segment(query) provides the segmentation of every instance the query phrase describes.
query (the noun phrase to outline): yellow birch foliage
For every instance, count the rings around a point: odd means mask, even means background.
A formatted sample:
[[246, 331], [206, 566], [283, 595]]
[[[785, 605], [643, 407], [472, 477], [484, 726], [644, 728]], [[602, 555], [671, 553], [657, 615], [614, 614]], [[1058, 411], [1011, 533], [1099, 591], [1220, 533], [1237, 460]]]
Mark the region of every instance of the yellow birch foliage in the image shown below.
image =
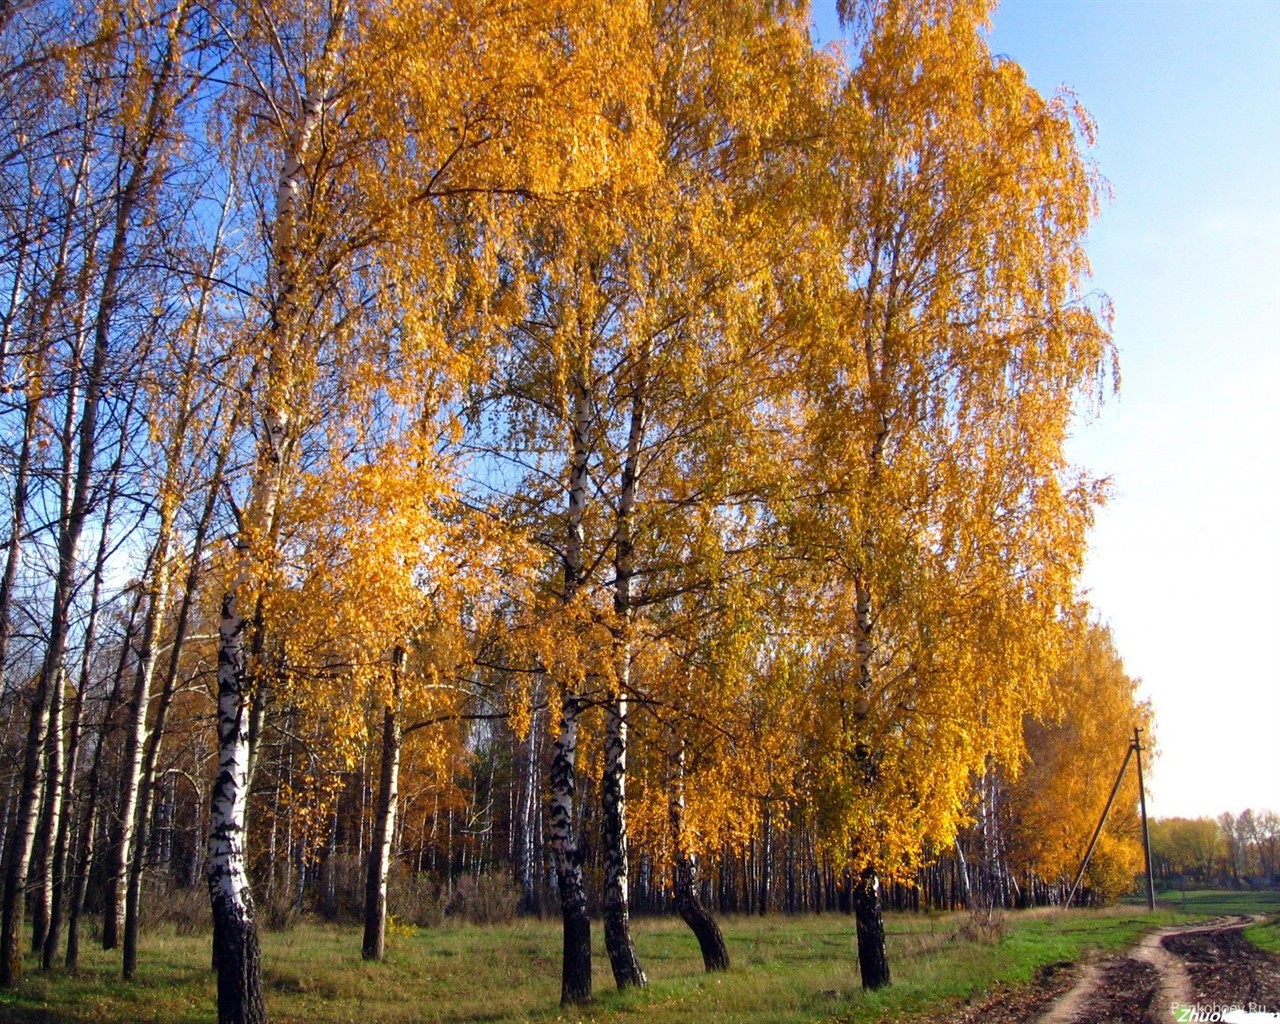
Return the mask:
[[403, 684], [406, 715], [436, 716], [465, 706], [468, 645], [523, 573], [522, 544], [484, 509], [467, 508], [456, 496], [458, 416], [461, 393], [493, 367], [489, 348], [523, 303], [522, 257], [511, 251], [511, 224], [523, 205], [602, 188], [632, 164], [616, 159], [643, 136], [643, 82], [625, 72], [627, 39], [641, 5], [579, 3], [513, 7], [459, 0], [446, 4], [366, 5], [259, 5], [238, 24], [242, 101], [223, 110], [222, 141], [251, 182], [273, 182], [283, 166], [293, 183], [279, 185], [262, 302], [270, 310], [269, 351], [260, 357], [261, 331], [244, 331], [245, 359], [259, 367], [258, 399], [272, 436], [270, 535], [250, 516], [245, 524], [264, 637], [259, 672], [278, 694], [333, 738], [326, 751], [336, 764], [350, 763], [365, 737], [369, 711], [389, 699], [391, 650], [408, 649]]
[[1096, 207], [1099, 184], [1079, 151], [1092, 126], [1068, 95], [1045, 100], [1030, 87], [1018, 66], [990, 55], [983, 35], [989, 3], [867, 4], [864, 46], [838, 105], [839, 186], [848, 287], [840, 325], [812, 355], [805, 424], [811, 471], [822, 480], [819, 500], [794, 505], [794, 534], [829, 571], [814, 583], [807, 614], [826, 622], [814, 658], [828, 708], [824, 802], [837, 839], [888, 870], [910, 862], [927, 839], [946, 845], [962, 817], [970, 780], [990, 756], [1015, 765], [1021, 753], [1021, 717], [1053, 702], [1050, 680], [1061, 656], [1062, 636], [1098, 488], [1069, 468], [1062, 450], [1072, 413], [1096, 392], [1110, 350], [1105, 312], [1083, 302], [1084, 236]]

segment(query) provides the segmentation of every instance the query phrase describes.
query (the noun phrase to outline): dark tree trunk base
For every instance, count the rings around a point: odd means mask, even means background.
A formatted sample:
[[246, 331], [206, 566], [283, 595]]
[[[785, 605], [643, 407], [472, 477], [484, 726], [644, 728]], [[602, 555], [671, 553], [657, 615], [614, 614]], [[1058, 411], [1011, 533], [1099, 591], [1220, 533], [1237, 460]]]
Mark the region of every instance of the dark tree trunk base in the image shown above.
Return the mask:
[[586, 1002], [592, 997], [591, 928], [590, 919], [586, 912], [584, 893], [579, 900], [570, 900], [566, 902], [563, 913], [563, 949], [561, 1005], [566, 1006]]
[[217, 1003], [219, 1024], [266, 1024], [267, 1018], [261, 984], [261, 955], [258, 933], [251, 915], [243, 915], [221, 894], [216, 894], [213, 901], [213, 963], [217, 973]]
[[135, 977], [137, 965], [140, 923], [139, 918], [139, 904], [141, 896], [141, 878], [130, 878], [127, 896], [122, 945], [123, 949], [122, 974], [124, 980], [129, 981]]
[[[20, 938], [15, 931], [13, 938], [19, 941], [11, 941], [9, 934], [5, 934], [0, 945], [0, 988], [6, 989], [16, 986], [21, 979], [23, 962], [20, 946]], [[17, 921], [17, 927], [21, 928], [21, 921]]]
[[646, 987], [647, 978], [641, 966], [629, 931], [628, 914], [613, 907], [605, 912], [605, 943], [616, 985], [620, 989], [631, 987]]
[[366, 915], [366, 919], [362, 947], [362, 959], [369, 961], [381, 961], [385, 955], [385, 915], [380, 922], [374, 919], [374, 915]]
[[681, 918], [693, 932], [698, 941], [704, 961], [704, 967], [707, 972], [728, 971], [730, 964], [729, 955], [720, 929], [715, 921], [703, 906], [694, 893], [677, 893], [676, 900], [676, 908]]
[[866, 989], [877, 989], [890, 984], [890, 973], [885, 944], [885, 936], [878, 879], [873, 869], [868, 867], [862, 873], [854, 885], [852, 896], [856, 923], [858, 954], [862, 985]]
[[15, 842], [11, 840], [5, 852], [8, 860], [4, 883], [3, 907], [0, 913], [2, 920], [0, 927], [0, 988], [12, 988], [22, 979], [23, 959], [21, 944], [25, 907], [23, 897], [25, 893], [25, 881], [14, 864], [19, 852], [13, 849]]
[[116, 903], [116, 892], [114, 887], [109, 889], [106, 897], [107, 905], [102, 918], [101, 948], [105, 951], [115, 950], [119, 944], [119, 918], [117, 912], [114, 908]]

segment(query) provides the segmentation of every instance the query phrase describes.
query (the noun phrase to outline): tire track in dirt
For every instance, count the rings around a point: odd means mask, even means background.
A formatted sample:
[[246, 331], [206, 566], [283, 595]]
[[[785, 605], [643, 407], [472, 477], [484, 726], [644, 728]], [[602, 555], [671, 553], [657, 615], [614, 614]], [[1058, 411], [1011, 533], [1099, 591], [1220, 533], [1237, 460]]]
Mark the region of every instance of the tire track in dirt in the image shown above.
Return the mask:
[[1202, 924], [1158, 929], [1146, 935], [1128, 955], [1116, 956], [1082, 968], [1073, 986], [1039, 1015], [1027, 1019], [1039, 1024], [1166, 1024], [1173, 1019], [1173, 1006], [1203, 1003], [1222, 1005], [1263, 1004], [1269, 1010], [1280, 1009], [1280, 960], [1253, 948], [1238, 933], [1255, 918], [1222, 918]]

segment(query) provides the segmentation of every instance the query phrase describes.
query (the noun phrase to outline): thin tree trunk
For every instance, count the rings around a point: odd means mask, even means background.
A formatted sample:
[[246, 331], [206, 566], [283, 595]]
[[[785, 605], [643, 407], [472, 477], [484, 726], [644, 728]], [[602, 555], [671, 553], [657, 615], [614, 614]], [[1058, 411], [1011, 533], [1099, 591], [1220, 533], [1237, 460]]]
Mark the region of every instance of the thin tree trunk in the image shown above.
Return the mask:
[[626, 809], [627, 716], [631, 682], [633, 602], [632, 585], [636, 570], [632, 521], [636, 506], [640, 458], [645, 428], [645, 391], [647, 383], [648, 343], [640, 352], [631, 398], [626, 455], [624, 459], [616, 524], [614, 601], [619, 633], [616, 642], [616, 681], [605, 710], [606, 729], [602, 786], [602, 831], [604, 859], [604, 922], [606, 947], [618, 989], [648, 984], [629, 931], [629, 872]]
[[[590, 998], [592, 992], [590, 923], [582, 871], [583, 851], [574, 824], [575, 767], [581, 698], [566, 684], [561, 701], [561, 714], [550, 771], [551, 802], [549, 843], [555, 863], [563, 920], [562, 1005], [581, 1003]], [[571, 603], [582, 580], [583, 558], [583, 517], [588, 483], [587, 462], [590, 421], [590, 403], [584, 379], [575, 384], [568, 505], [568, 535], [565, 553], [565, 604]]]
[[200, 580], [202, 558], [239, 415], [238, 408], [223, 434], [201, 516], [194, 536], [166, 672], [157, 704], [156, 718], [146, 743], [142, 761], [133, 851], [128, 870], [128, 882], [125, 898], [123, 950], [123, 977], [131, 980], [136, 968], [141, 906], [141, 885], [157, 765], [168, 714], [176, 688], [181, 656], [189, 628], [190, 614]]
[[[69, 897], [68, 934], [65, 967], [73, 972], [78, 969], [79, 927], [90, 868], [94, 857], [98, 806], [103, 751], [109, 722], [119, 701], [144, 591], [139, 587], [132, 604], [121, 645], [121, 649], [89, 773], [85, 785], [86, 795], [80, 830], [80, 851]], [[87, 685], [88, 664], [83, 666], [82, 686]]]
[[761, 869], [759, 875], [759, 899], [758, 912], [760, 916], [764, 916], [768, 913], [771, 882], [771, 871], [773, 851], [772, 842], [772, 807], [767, 797], [764, 802], [762, 817], [762, 842]]
[[[134, 684], [130, 700], [123, 762], [124, 766], [117, 829], [108, 855], [106, 889], [104, 900], [102, 943], [104, 949], [114, 949], [121, 938], [119, 933], [124, 913], [126, 875], [133, 851], [139, 788], [141, 778], [150, 692], [155, 670], [157, 636], [168, 600], [173, 513], [172, 498], [163, 498], [161, 520], [151, 564], [151, 583], [147, 613], [144, 620]], [[126, 979], [132, 973], [126, 965]]]
[[720, 929], [700, 900], [697, 889], [697, 858], [690, 849], [685, 824], [685, 754], [683, 742], [677, 740], [673, 742], [672, 766], [668, 797], [669, 822], [673, 847], [673, 879], [674, 901], [677, 912], [697, 938], [707, 972], [726, 971], [730, 965], [729, 955]]
[[368, 860], [365, 899], [365, 922], [362, 955], [366, 960], [382, 960], [385, 954], [387, 880], [396, 822], [398, 795], [398, 781], [402, 737], [400, 715], [402, 703], [399, 673], [405, 653], [398, 646], [393, 653], [392, 674], [393, 686], [391, 700], [384, 710], [383, 737], [379, 792], [371, 851]]
[[39, 854], [36, 874], [38, 885], [33, 904], [31, 949], [33, 953], [42, 954], [52, 917], [54, 862], [56, 839], [63, 817], [63, 778], [65, 749], [63, 739], [63, 730], [65, 699], [65, 673], [59, 670], [50, 699], [46, 740], [45, 767], [43, 806], [40, 818]]
[[97, 552], [94, 563], [89, 609], [82, 646], [80, 673], [69, 728], [63, 789], [63, 812], [60, 817], [54, 845], [51, 886], [52, 900], [48, 931], [43, 944], [42, 970], [51, 969], [61, 937], [66, 901], [66, 874], [76, 772], [78, 768], [85, 702], [91, 679], [91, 671], [97, 640], [97, 630], [106, 562], [110, 549], [110, 539], [115, 505], [119, 492], [119, 481], [137, 395], [135, 390], [126, 411], [119, 450], [110, 471], [109, 482]]
[[[34, 821], [30, 822], [31, 838], [19, 833], [20, 822], [24, 829], [33, 804], [41, 753], [38, 746], [43, 727], [45, 692], [38, 683], [31, 712], [21, 785], [15, 788], [16, 801], [11, 815], [6, 816], [3, 853], [4, 885], [0, 915], [3, 919], [0, 934], [0, 987], [10, 987], [21, 974], [21, 954], [17, 946], [22, 906], [20, 888], [25, 882], [26, 867], [22, 862], [29, 854], [28, 843], [34, 840]], [[39, 397], [28, 394], [25, 402], [24, 429], [14, 487], [10, 538], [3, 575], [0, 579], [0, 688], [4, 683], [7, 675], [12, 599], [24, 534], [32, 448], [38, 423]]]
[[955, 847], [957, 855], [957, 869], [961, 883], [960, 887], [965, 908], [972, 906], [968, 868], [958, 836], [955, 841]]
[[620, 989], [648, 984], [639, 961], [629, 929], [629, 872], [625, 793], [627, 728], [627, 699], [622, 688], [629, 685], [630, 653], [624, 643], [618, 692], [606, 707], [605, 763], [602, 790], [602, 826], [605, 863], [604, 914], [605, 942], [616, 984]]
[[20, 939], [27, 872], [36, 833], [36, 805], [39, 798], [40, 766], [42, 761], [48, 687], [42, 676], [37, 685], [31, 709], [21, 781], [21, 788], [14, 823], [10, 830], [5, 857], [6, 864], [0, 937], [0, 987], [12, 987], [21, 978], [22, 960]]
[[5, 684], [7, 677], [9, 647], [11, 631], [13, 596], [25, 533], [32, 451], [39, 423], [40, 398], [38, 391], [36, 395], [27, 394], [25, 400], [23, 434], [15, 474], [9, 542], [7, 546], [4, 572], [0, 579], [0, 692], [6, 692]]
[[533, 698], [534, 709], [531, 713], [529, 731], [525, 745], [526, 752], [524, 787], [521, 795], [519, 844], [517, 856], [517, 867], [521, 890], [520, 909], [524, 914], [538, 911], [535, 885], [535, 855], [534, 834], [535, 794], [538, 788], [538, 777], [539, 737], [538, 730], [540, 713], [537, 706], [541, 697], [536, 683]]

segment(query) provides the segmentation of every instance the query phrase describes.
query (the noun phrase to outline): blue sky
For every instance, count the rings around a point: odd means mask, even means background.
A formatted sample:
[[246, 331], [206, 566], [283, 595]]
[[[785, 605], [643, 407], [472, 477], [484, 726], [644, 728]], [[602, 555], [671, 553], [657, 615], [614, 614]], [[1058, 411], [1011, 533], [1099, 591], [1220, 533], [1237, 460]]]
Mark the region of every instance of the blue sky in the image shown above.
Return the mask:
[[[1071, 447], [1074, 461], [1114, 480], [1113, 500], [1099, 515], [1084, 581], [1098, 616], [1110, 623], [1129, 672], [1143, 679], [1142, 694], [1154, 702], [1161, 755], [1150, 775], [1154, 814], [1197, 816], [1280, 804], [1280, 0], [1006, 0], [996, 12], [990, 47], [1019, 62], [1042, 93], [1069, 86], [1099, 122], [1099, 142], [1092, 155], [1116, 193], [1090, 236], [1095, 286], [1114, 301], [1123, 386], [1093, 423], [1080, 423]], [[815, 25], [823, 39], [835, 36], [834, 0], [814, 0]]]

